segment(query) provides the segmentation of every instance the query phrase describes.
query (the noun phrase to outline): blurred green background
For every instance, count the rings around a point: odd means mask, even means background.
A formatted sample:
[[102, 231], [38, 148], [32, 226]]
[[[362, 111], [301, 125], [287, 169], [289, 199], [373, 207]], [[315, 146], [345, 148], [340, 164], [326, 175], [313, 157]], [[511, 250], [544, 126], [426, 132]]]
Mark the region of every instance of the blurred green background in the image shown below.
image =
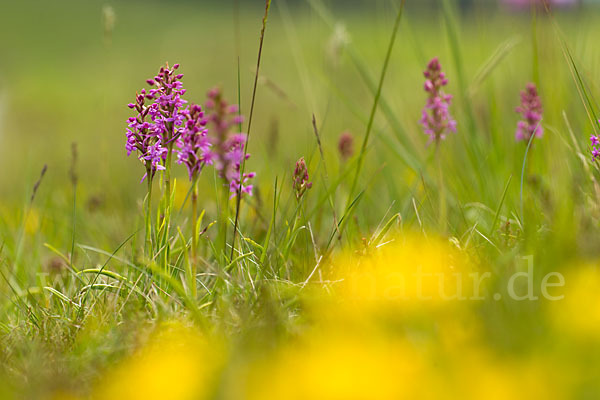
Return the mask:
[[[247, 114], [253, 81], [260, 25], [264, 9], [263, 1], [241, 1], [237, 10], [234, 2], [154, 1], [60, 1], [25, 1], [3, 3], [0, 18], [0, 199], [3, 219], [18, 221], [44, 163], [49, 167], [37, 197], [45, 239], [58, 245], [71, 239], [60, 233], [71, 228], [72, 198], [69, 175], [72, 142], [78, 145], [79, 200], [80, 219], [96, 218], [97, 223], [82, 223], [78, 236], [82, 241], [120, 243], [124, 227], [135, 226], [145, 187], [139, 184], [143, 169], [134, 157], [126, 157], [124, 148], [126, 120], [131, 114], [126, 105], [165, 61], [181, 64], [188, 101], [203, 103], [207, 89], [220, 85], [233, 103], [237, 97], [238, 59], [241, 79], [241, 112]], [[576, 242], [576, 233], [589, 226], [568, 219], [580, 194], [571, 170], [581, 162], [565, 142], [572, 143], [562, 114], [564, 110], [579, 145], [585, 149], [592, 129], [580, 101], [551, 20], [540, 14], [533, 30], [530, 12], [517, 12], [490, 2], [471, 2], [471, 7], [455, 8], [459, 62], [449, 42], [441, 2], [408, 2], [382, 95], [389, 112], [378, 112], [360, 187], [367, 188], [358, 213], [358, 227], [367, 231], [381, 221], [387, 212], [401, 212], [408, 225], [417, 226], [419, 219], [435, 223], [436, 211], [420, 178], [433, 170], [433, 150], [417, 122], [426, 97], [422, 89], [422, 70], [430, 58], [438, 55], [451, 81], [447, 91], [456, 95], [452, 110], [459, 123], [458, 133], [447, 140], [443, 156], [449, 190], [455, 207], [453, 233], [462, 234], [479, 218], [478, 203], [495, 211], [508, 178], [514, 178], [506, 199], [507, 213], [519, 207], [519, 178], [526, 146], [514, 142], [519, 92], [527, 82], [538, 79], [545, 110], [546, 137], [535, 147], [530, 170], [539, 172], [544, 194], [532, 200], [546, 216], [567, 223], [565, 247], [587, 245]], [[363, 136], [373, 96], [363, 76], [378, 80], [397, 4], [388, 1], [312, 2], [274, 1], [265, 43], [248, 168], [257, 172], [257, 196], [251, 200], [267, 216], [275, 178], [287, 183], [296, 159], [306, 157], [317, 181], [315, 190], [323, 190], [323, 173], [311, 124], [311, 114], [317, 115], [330, 175], [335, 178], [345, 166], [336, 152], [340, 132], [352, 131], [357, 149]], [[593, 93], [598, 92], [594, 75], [600, 61], [596, 7], [571, 8], [557, 14], [557, 21]], [[214, 198], [214, 177], [204, 173], [204, 204], [210, 213]], [[345, 197], [343, 183], [335, 206], [342, 209]], [[323, 4], [331, 13], [324, 18], [314, 4]], [[543, 196], [557, 200], [544, 210]], [[106, 18], [114, 15], [114, 27], [107, 27]], [[416, 214], [412, 199], [418, 200], [420, 215]], [[474, 116], [474, 125], [468, 126], [468, 113]], [[416, 161], [409, 165], [406, 154]], [[596, 253], [591, 245], [583, 250]], [[186, 178], [182, 167], [177, 175]]]

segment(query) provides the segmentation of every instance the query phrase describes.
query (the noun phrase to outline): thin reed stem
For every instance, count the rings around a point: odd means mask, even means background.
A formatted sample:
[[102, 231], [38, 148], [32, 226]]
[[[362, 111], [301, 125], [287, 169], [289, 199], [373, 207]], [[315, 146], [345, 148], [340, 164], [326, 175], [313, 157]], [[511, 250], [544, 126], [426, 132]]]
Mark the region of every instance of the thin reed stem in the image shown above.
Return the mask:
[[253, 118], [258, 81], [261, 63], [264, 40], [269, 13], [271, 4], [271, 0], [266, 0], [265, 13], [262, 21], [262, 25], [257, 59], [257, 63], [254, 81], [248, 124], [248, 128], [246, 134], [246, 142], [244, 148], [244, 156], [240, 168], [239, 181], [240, 183], [237, 192], [236, 210], [232, 243], [231, 255], [230, 259], [233, 259], [236, 243], [237, 230], [239, 221], [239, 217], [241, 204], [242, 188], [245, 167]]
[[191, 264], [192, 278], [190, 283], [191, 287], [191, 293], [193, 298], [195, 299], [197, 295], [197, 286], [196, 282], [197, 268], [197, 257], [198, 235], [197, 237], [198, 229], [198, 208], [197, 204], [198, 200], [198, 187], [197, 180], [194, 180], [193, 186], [194, 185], [192, 197], [193, 221], [192, 227], [193, 231], [192, 233]]
[[146, 209], [145, 222], [146, 252], [146, 256], [149, 260], [153, 259], [152, 233], [152, 220], [151, 213], [152, 191], [152, 172], [150, 168], [147, 168], [147, 186]]
[[[372, 107], [365, 135], [362, 143], [357, 165], [351, 188], [349, 192], [346, 208], [348, 210], [354, 199], [354, 195], [358, 181], [364, 162], [366, 151], [373, 126], [375, 117], [382, 91], [389, 63], [399, 27], [405, 3], [405, 0], [402, 0], [393, 28], [385, 59], [379, 81], [378, 87]], [[346, 221], [350, 218], [345, 218], [339, 230], [341, 235], [346, 225]]]
[[169, 243], [170, 221], [171, 199], [171, 170], [173, 149], [173, 145], [172, 143], [168, 145], [168, 149], [165, 170], [165, 191], [163, 195], [163, 216], [164, 220], [163, 225], [164, 232], [163, 240], [161, 244], [163, 255], [162, 259], [163, 263], [163, 270], [166, 272], [168, 268], [169, 257], [170, 253], [168, 243]]
[[218, 192], [220, 199], [219, 205], [220, 203], [218, 222], [218, 229], [216, 243], [217, 255], [221, 260], [222, 263], [227, 263], [226, 257], [227, 239], [227, 229], [229, 217], [229, 194], [227, 182], [224, 180], [219, 180], [222, 184]]
[[538, 88], [540, 86], [539, 67], [539, 63], [537, 26], [537, 6], [535, 2], [531, 2], [531, 6], [532, 20], [531, 24], [532, 34], [532, 73], [533, 81]]
[[445, 234], [447, 226], [447, 211], [446, 194], [442, 162], [441, 158], [440, 149], [440, 141], [438, 138], [435, 145], [435, 157], [437, 162], [438, 176], [439, 203], [439, 225], [440, 233]]

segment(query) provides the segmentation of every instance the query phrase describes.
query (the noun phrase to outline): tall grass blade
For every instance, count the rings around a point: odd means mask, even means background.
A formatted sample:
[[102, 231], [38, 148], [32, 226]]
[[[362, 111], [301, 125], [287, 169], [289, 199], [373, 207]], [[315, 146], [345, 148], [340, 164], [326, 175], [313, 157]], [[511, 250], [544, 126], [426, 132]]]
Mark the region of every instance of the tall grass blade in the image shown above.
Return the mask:
[[259, 263], [262, 267], [266, 259], [267, 254], [272, 233], [274, 228], [279, 200], [278, 193], [278, 179], [276, 176], [274, 184], [273, 207], [273, 212], [271, 220], [263, 245], [263, 251], [260, 256]]
[[541, 120], [536, 127], [528, 142], [528, 144], [524, 156], [522, 165], [520, 185], [520, 203], [521, 219], [523, 227], [525, 218], [524, 215], [524, 201], [523, 197], [524, 187], [524, 181], [526, 168], [528, 157], [529, 152], [532, 144], [535, 137], [535, 132], [538, 128], [541, 123]]
[[241, 204], [242, 189], [242, 185], [248, 151], [250, 137], [253, 118], [260, 68], [261, 64], [263, 47], [265, 35], [269, 13], [271, 5], [271, 0], [266, 0], [265, 11], [262, 21], [262, 26], [260, 36], [256, 70], [254, 80], [248, 124], [246, 135], [246, 142], [244, 148], [244, 155], [240, 169], [239, 181], [240, 185], [237, 193], [236, 210], [230, 260], [232, 260], [234, 255], [236, 244], [237, 229]]
[[491, 74], [496, 67], [501, 64], [501, 63], [520, 42], [522, 38], [516, 36], [507, 40], [499, 45], [494, 52], [483, 64], [475, 75], [467, 91], [468, 97], [473, 97], [478, 89]]
[[[395, 21], [382, 70], [380, 75], [378, 87], [370, 114], [369, 120], [363, 140], [358, 158], [358, 162], [355, 173], [349, 193], [347, 204], [347, 212], [352, 212], [353, 208], [350, 207], [357, 199], [353, 200], [354, 194], [363, 165], [366, 152], [373, 126], [375, 117], [389, 64], [403, 13], [405, 2], [405, 0], [402, 1]], [[340, 221], [339, 233], [342, 234], [344, 229], [345, 223]]]
[[512, 180], [512, 175], [510, 175], [506, 183], [502, 194], [501, 199], [497, 208], [493, 222], [488, 233], [488, 236], [491, 236], [495, 228], [497, 222], [499, 218], [500, 213], [508, 192], [509, 187]]
[[[94, 276], [90, 284], [92, 287], [96, 282], [101, 273], [112, 259], [117, 252], [138, 233], [138, 230], [129, 236], [119, 244], [119, 245], [105, 261], [104, 263], [98, 271]], [[83, 312], [84, 308], [87, 298], [89, 292], [85, 292], [87, 293], [80, 303], [82, 307], [81, 307], [80, 311]], [[84, 317], [81, 314], [80, 317]]]
[[537, 5], [535, 2], [531, 2], [531, 8], [532, 20], [531, 24], [532, 34], [531, 36], [532, 40], [532, 73], [533, 81], [537, 87], [540, 87], [539, 61], [538, 46], [537, 23]]
[[[556, 34], [561, 45], [561, 50], [569, 68], [571, 74], [576, 86], [578, 93], [594, 131], [598, 134], [599, 123], [593, 102], [592, 104], [593, 97], [588, 90], [583, 77], [580, 73], [576, 63], [572, 55], [564, 35], [550, 10], [549, 6], [545, 2], [546, 12], [551, 20]], [[595, 99], [594, 104], [596, 104]]]
[[[399, 153], [402, 157], [404, 162], [416, 172], [421, 172], [421, 162], [415, 154], [417, 154], [413, 144], [409, 139], [404, 128], [398, 119], [397, 114], [387, 101], [385, 97], [380, 92], [379, 105], [380, 109], [390, 125], [397, 140], [396, 146], [402, 149]], [[347, 43], [346, 49], [351, 61], [358, 72], [361, 78], [373, 96], [376, 97], [378, 92], [378, 84], [372, 77], [366, 64], [354, 48], [351, 43]], [[311, 7], [321, 19], [327, 24], [330, 29], [334, 29], [336, 24], [335, 18], [325, 7], [320, 0], [307, 0]], [[362, 120], [362, 116], [358, 115], [355, 109], [354, 113]], [[340, 95], [339, 89], [335, 92]], [[365, 119], [365, 123], [368, 124], [368, 119]], [[387, 137], [384, 135], [379, 135], [383, 138]], [[346, 100], [346, 104], [350, 103]], [[348, 105], [349, 109], [352, 106]]]

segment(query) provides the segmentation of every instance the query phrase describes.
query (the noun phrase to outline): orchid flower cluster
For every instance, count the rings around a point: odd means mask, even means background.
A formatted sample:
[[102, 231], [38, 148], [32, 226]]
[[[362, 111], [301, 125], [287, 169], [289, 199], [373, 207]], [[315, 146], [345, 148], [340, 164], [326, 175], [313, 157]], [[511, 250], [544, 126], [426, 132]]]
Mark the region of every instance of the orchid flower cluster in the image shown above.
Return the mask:
[[[599, 158], [600, 158], [600, 148], [599, 150], [600, 143], [600, 139], [599, 137], [595, 135], [591, 135], [590, 139], [592, 148], [592, 160], [595, 161]], [[600, 120], [597, 122], [600, 123]]]
[[293, 177], [293, 185], [294, 191], [298, 200], [300, 200], [307, 190], [312, 187], [312, 182], [309, 181], [308, 167], [307, 167], [304, 156], [297, 161], [294, 172]]
[[182, 98], [186, 92], [181, 81], [183, 74], [174, 73], [180, 67], [177, 63], [171, 68], [167, 65], [161, 68], [157, 76], [146, 81], [152, 87], [148, 91], [144, 88], [136, 96], [135, 102], [127, 105], [137, 112], [137, 116], [128, 118], [126, 149], [128, 155], [137, 150], [138, 157], [147, 169], [142, 181], [147, 177], [152, 180], [157, 170], [165, 170], [170, 162], [171, 152], [176, 151], [177, 163], [185, 165], [190, 181], [195, 181], [205, 165], [213, 165], [227, 185], [233, 197], [239, 192], [251, 195], [253, 187], [248, 181], [256, 176], [254, 172], [241, 174], [242, 163], [251, 156], [245, 152], [247, 136], [242, 133], [231, 133], [234, 127], [242, 124], [243, 118], [239, 113], [239, 106], [227, 104], [218, 88], [209, 91], [206, 109], [210, 112], [206, 116], [201, 106], [196, 104], [187, 105], [187, 101]]
[[206, 127], [207, 122], [204, 118], [204, 113], [200, 105], [192, 104], [188, 109], [184, 111], [185, 121], [184, 128], [177, 142], [179, 150], [177, 163], [186, 165], [190, 181], [195, 181], [205, 164], [211, 164], [211, 145]]
[[445, 139], [447, 132], [456, 132], [456, 122], [450, 114], [449, 109], [453, 95], [445, 94], [442, 88], [448, 84], [448, 81], [437, 57], [430, 61], [424, 73], [426, 79], [424, 87], [425, 91], [430, 94], [426, 104], [422, 112], [422, 117], [420, 122], [423, 127], [425, 132], [430, 138], [430, 143], [434, 142], [438, 143], [441, 140]]
[[206, 108], [209, 113], [207, 117], [208, 125], [213, 133], [211, 140], [212, 145], [211, 160], [222, 179], [226, 182], [233, 197], [239, 192], [252, 195], [253, 186], [248, 181], [256, 176], [254, 172], [240, 174], [243, 164], [250, 156], [246, 151], [247, 135], [243, 133], [234, 133], [236, 127], [240, 127], [243, 122], [243, 118], [239, 113], [239, 106], [230, 104], [224, 99], [220, 88], [214, 88], [209, 91], [207, 97]]
[[524, 141], [528, 143], [533, 135], [537, 137], [543, 137], [543, 128], [541, 125], [543, 110], [541, 100], [536, 87], [535, 83], [530, 83], [526, 85], [525, 90], [521, 92], [521, 102], [520, 106], [516, 108], [516, 112], [522, 114], [522, 120], [518, 122], [515, 137], [516, 141]]
[[143, 88], [140, 93], [136, 95], [136, 104], [132, 103], [127, 106], [137, 111], [137, 116], [128, 118], [127, 140], [126, 145], [127, 155], [130, 156], [132, 152], [137, 151], [139, 160], [146, 166], [146, 173], [143, 178], [142, 182], [148, 175], [151, 180], [156, 171], [166, 169], [162, 163], [166, 155], [166, 149], [161, 144], [161, 139], [155, 134], [154, 125], [146, 120], [151, 108], [155, 108], [155, 103], [147, 107], [145, 103], [147, 99], [153, 99], [153, 96], [147, 93]]
[[[128, 118], [129, 124], [126, 134], [127, 138], [126, 147], [128, 157], [134, 151], [138, 151], [138, 157], [146, 168], [146, 173], [142, 179], [142, 181], [147, 177], [152, 180], [157, 170], [165, 170], [169, 149], [173, 149], [173, 144], [180, 134], [182, 122], [185, 118], [182, 108], [187, 102], [180, 97], [186, 92], [182, 87], [181, 79], [183, 74], [173, 74], [179, 68], [179, 64], [175, 64], [171, 70], [168, 65], [161, 68], [158, 75], [153, 79], [146, 80], [148, 84], [156, 87], [149, 90], [143, 89], [136, 96], [136, 102], [128, 104], [129, 108], [136, 110], [137, 116]], [[146, 101], [153, 101], [147, 106]]]

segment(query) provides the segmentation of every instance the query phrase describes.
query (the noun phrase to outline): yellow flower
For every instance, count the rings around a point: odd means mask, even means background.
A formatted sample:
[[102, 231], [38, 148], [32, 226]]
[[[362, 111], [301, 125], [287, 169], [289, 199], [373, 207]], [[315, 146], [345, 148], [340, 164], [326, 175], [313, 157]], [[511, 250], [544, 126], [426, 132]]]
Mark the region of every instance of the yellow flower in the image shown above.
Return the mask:
[[465, 254], [461, 253], [446, 241], [436, 238], [428, 238], [415, 235], [413, 236], [399, 236], [392, 242], [383, 246], [372, 255], [358, 259], [354, 256], [345, 256], [340, 263], [333, 263], [339, 278], [344, 280], [342, 286], [342, 295], [347, 298], [359, 301], [371, 301], [392, 303], [415, 302], [430, 302], [437, 303], [456, 299], [469, 293], [471, 267]]
[[542, 398], [547, 399], [560, 399], [565, 398], [562, 387], [558, 381], [551, 379], [553, 374], [559, 376], [555, 373], [557, 365], [549, 366], [537, 360], [525, 358], [517, 359], [502, 357], [492, 352], [489, 348], [474, 343], [469, 346], [458, 348], [450, 355], [438, 354], [437, 364], [444, 367], [441, 372], [442, 377], [439, 394], [440, 398], [468, 400], [486, 399], [490, 400]]
[[147, 344], [104, 376], [92, 397], [94, 399], [162, 400], [166, 399], [175, 400], [194, 400], [208, 398], [214, 389], [215, 380], [222, 363], [219, 350], [220, 346], [208, 342], [206, 338], [193, 329], [176, 322], [160, 326], [151, 336]]
[[554, 326], [559, 330], [579, 339], [600, 341], [600, 272], [597, 265], [581, 265], [571, 267], [571, 272], [566, 275], [564, 280], [565, 288], [553, 295], [557, 297], [563, 293], [565, 298], [547, 303], [550, 318]]
[[338, 323], [340, 319], [346, 322], [362, 323], [364, 329], [371, 329], [374, 319], [404, 320], [424, 315], [448, 313], [450, 308], [457, 318], [465, 314], [467, 308], [473, 302], [468, 300], [475, 296], [482, 296], [484, 284], [476, 286], [472, 283], [478, 279], [473, 275], [476, 271], [468, 256], [447, 241], [437, 238], [428, 238], [418, 235], [397, 236], [393, 241], [366, 255], [358, 255], [353, 252], [348, 252], [333, 260], [325, 278], [331, 281], [329, 295], [320, 290], [311, 293], [305, 298], [312, 316], [326, 323]]
[[412, 347], [401, 341], [382, 341], [350, 335], [324, 335], [288, 345], [272, 357], [250, 366], [245, 380], [247, 392], [245, 398], [251, 400], [307, 399], [316, 400], [322, 399], [333, 400], [360, 400], [365, 399], [391, 400], [423, 398], [421, 389], [423, 364], [419, 356]]

